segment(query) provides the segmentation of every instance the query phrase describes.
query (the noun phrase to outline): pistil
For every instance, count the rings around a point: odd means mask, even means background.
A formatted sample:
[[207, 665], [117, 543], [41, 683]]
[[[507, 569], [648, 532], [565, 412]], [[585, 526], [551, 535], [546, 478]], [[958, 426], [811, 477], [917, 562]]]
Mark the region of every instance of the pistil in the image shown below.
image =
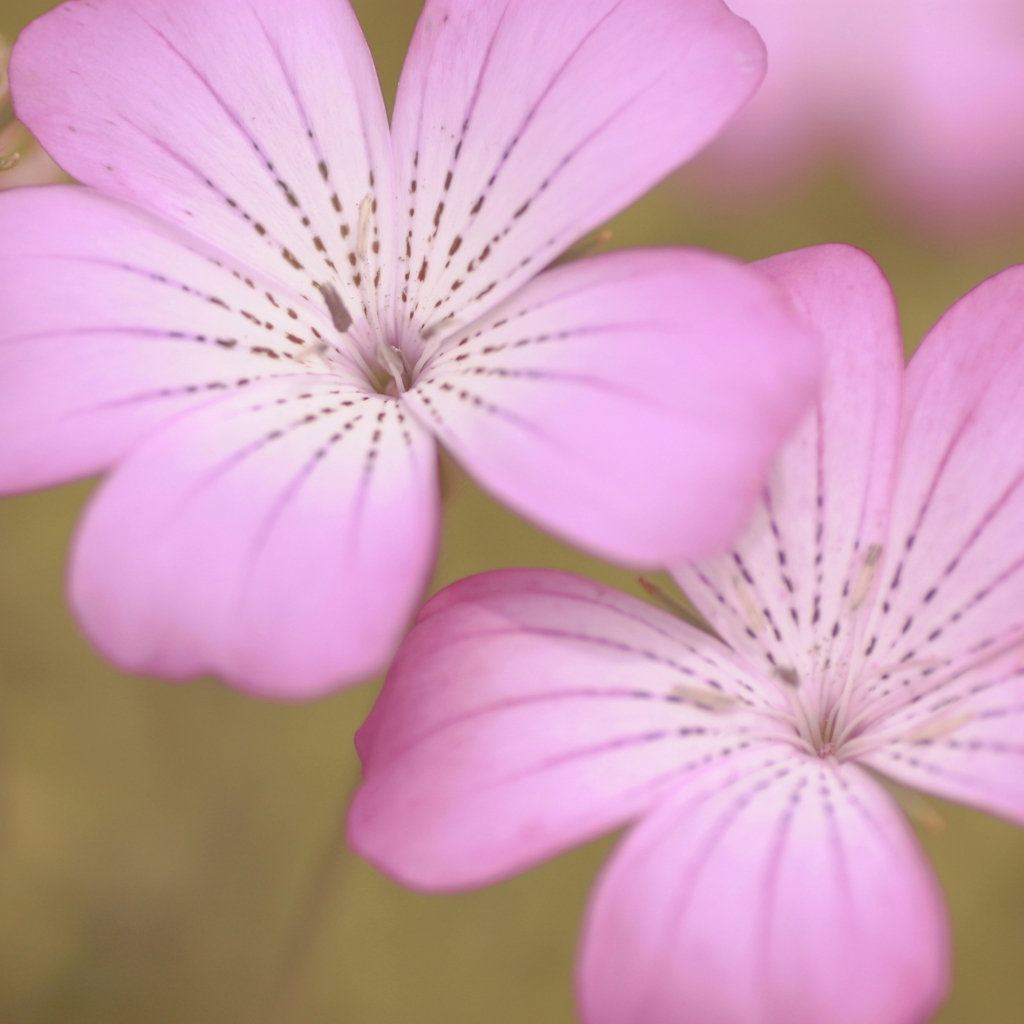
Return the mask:
[[411, 382], [411, 373], [407, 360], [400, 349], [381, 340], [378, 343], [375, 354], [378, 362], [390, 377], [382, 392], [394, 397], [408, 389]]

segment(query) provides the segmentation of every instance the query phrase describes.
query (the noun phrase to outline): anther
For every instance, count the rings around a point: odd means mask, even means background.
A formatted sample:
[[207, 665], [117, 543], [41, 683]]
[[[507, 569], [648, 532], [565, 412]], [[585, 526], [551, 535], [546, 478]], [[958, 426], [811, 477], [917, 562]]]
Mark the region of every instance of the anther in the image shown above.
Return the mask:
[[306, 364], [317, 358], [323, 359], [329, 363], [332, 362], [331, 355], [335, 350], [326, 340], [319, 338], [311, 343], [305, 343], [294, 359], [298, 364]]
[[756, 633], [762, 633], [767, 629], [768, 623], [754, 596], [739, 575], [733, 575], [731, 582], [734, 590], [739, 598], [747, 617], [747, 622]]
[[713, 712], [731, 710], [737, 706], [736, 699], [725, 693], [709, 688], [694, 687], [683, 684], [678, 684], [673, 686], [669, 692], [669, 696], [677, 700], [692, 704], [704, 710]]
[[931, 742], [946, 737], [972, 721], [975, 716], [973, 712], [967, 711], [956, 715], [935, 719], [926, 723], [906, 736], [909, 743], [922, 743]]
[[354, 320], [347, 310], [339, 294], [332, 284], [325, 282], [320, 282], [319, 288], [323, 296], [334, 326], [339, 332], [345, 333], [352, 324]]
[[795, 687], [800, 686], [800, 680], [798, 672], [794, 667], [781, 665], [776, 665], [772, 671], [772, 676], [778, 680], [790, 686]]
[[872, 585], [877, 567], [883, 551], [882, 545], [873, 542], [867, 550], [859, 577], [855, 585], [851, 602], [852, 609], [858, 609], [866, 597]]
[[359, 259], [365, 258], [369, 237], [370, 220], [373, 204], [372, 196], [368, 193], [362, 200], [359, 207], [359, 213], [357, 237], [356, 254]]

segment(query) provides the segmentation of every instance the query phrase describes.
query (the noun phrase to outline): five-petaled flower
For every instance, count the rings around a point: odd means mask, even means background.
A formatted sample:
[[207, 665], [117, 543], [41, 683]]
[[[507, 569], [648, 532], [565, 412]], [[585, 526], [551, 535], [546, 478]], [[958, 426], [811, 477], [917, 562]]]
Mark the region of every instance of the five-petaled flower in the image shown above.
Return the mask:
[[907, 823], [868, 769], [910, 786], [1024, 821], [1024, 267], [1009, 268], [959, 301], [940, 320], [904, 372], [896, 313], [886, 282], [868, 257], [845, 246], [829, 246], [773, 257], [761, 269], [788, 288], [825, 337], [824, 396], [777, 460], [751, 525], [728, 554], [677, 568], [676, 578], [718, 637], [624, 594], [574, 576], [539, 570], [497, 571], [456, 583], [429, 602], [396, 658], [380, 699], [358, 739], [367, 777], [350, 814], [350, 839], [366, 857], [411, 886], [439, 890], [491, 882], [620, 824], [639, 820], [605, 870], [588, 912], [579, 973], [580, 998], [588, 1024], [909, 1024], [926, 1020], [945, 994], [949, 930], [937, 885]]
[[86, 185], [27, 190], [1, 197], [0, 487], [11, 493], [114, 469], [87, 512], [71, 555], [71, 598], [88, 635], [122, 667], [180, 679], [211, 670], [254, 693], [307, 697], [376, 671], [387, 660], [426, 583], [438, 534], [437, 440], [489, 490], [550, 529], [605, 556], [644, 565], [718, 549], [741, 529], [774, 453], [814, 396], [817, 346], [780, 291], [751, 270], [713, 255], [675, 249], [611, 254], [536, 273], [701, 147], [748, 97], [764, 73], [759, 37], [718, 0], [428, 0], [416, 31], [389, 126], [371, 60], [348, 0], [75, 0], [48, 13], [24, 31], [11, 60], [16, 111], [63, 168]]

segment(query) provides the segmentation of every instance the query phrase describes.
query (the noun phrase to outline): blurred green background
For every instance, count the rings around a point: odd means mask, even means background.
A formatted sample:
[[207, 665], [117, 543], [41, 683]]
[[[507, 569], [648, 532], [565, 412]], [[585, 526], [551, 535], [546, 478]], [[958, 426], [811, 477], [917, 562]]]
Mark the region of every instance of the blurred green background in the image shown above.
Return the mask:
[[[68, 541], [89, 484], [0, 501], [0, 1023], [5, 1024], [159, 1024], [344, 1022], [354, 1024], [570, 1024], [572, 961], [580, 914], [595, 872], [613, 843], [604, 840], [490, 890], [448, 897], [428, 897], [403, 891], [345, 851], [339, 839], [344, 804], [359, 775], [350, 737], [375, 697], [375, 684], [306, 706], [276, 706], [250, 701], [209, 680], [182, 688], [120, 675], [101, 662], [79, 636], [65, 609], [61, 580]], [[748, 260], [827, 240], [855, 243], [872, 253], [888, 273], [900, 302], [908, 351], [952, 300], [988, 275], [1024, 257], [1024, 232], [951, 250], [909, 233], [866, 199], [837, 167], [807, 190], [767, 207], [728, 214], [703, 208], [699, 196], [666, 184], [612, 224], [614, 245], [683, 243], [721, 250]], [[952, 907], [957, 949], [956, 985], [940, 1024], [1018, 1024], [1024, 1017], [1024, 833], [998, 820], [943, 804], [944, 831], [924, 837]], [[575, 570], [639, 592], [633, 576], [595, 562], [534, 531], [465, 483], [450, 503], [435, 588], [470, 573], [498, 566], [539, 565]], [[414, 0], [355, 0], [390, 100], [420, 4]], [[10, 37], [51, 3], [41, 0], [0, 0], [0, 32]]]

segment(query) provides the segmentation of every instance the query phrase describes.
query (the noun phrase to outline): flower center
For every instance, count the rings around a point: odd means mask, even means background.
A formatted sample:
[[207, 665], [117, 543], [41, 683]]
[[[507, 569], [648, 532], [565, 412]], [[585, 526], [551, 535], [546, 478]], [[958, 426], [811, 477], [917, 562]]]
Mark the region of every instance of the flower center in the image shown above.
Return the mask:
[[362, 350], [352, 334], [353, 318], [333, 284], [325, 281], [316, 284], [330, 315], [334, 327], [339, 334], [346, 336], [343, 345], [334, 345], [321, 338], [317, 344], [310, 347], [301, 359], [320, 358], [330, 371], [345, 365], [360, 373], [375, 392], [395, 397], [410, 388], [426, 358], [437, 349], [436, 343], [428, 345], [414, 368], [401, 348], [382, 339], [378, 341], [370, 356]]
[[823, 693], [802, 683], [796, 672], [790, 671], [784, 674], [774, 673], [774, 678], [783, 684], [782, 688], [786, 695], [792, 712], [790, 721], [796, 732], [802, 749], [824, 760], [833, 757], [842, 759], [848, 716], [848, 705], [844, 697], [847, 688], [841, 688], [839, 698], [827, 699]]
[[383, 386], [378, 386], [378, 381], [372, 381], [379, 392], [394, 397], [408, 389], [411, 383], [412, 371], [405, 356], [400, 349], [381, 340], [376, 347], [376, 361], [382, 373], [383, 378]]

